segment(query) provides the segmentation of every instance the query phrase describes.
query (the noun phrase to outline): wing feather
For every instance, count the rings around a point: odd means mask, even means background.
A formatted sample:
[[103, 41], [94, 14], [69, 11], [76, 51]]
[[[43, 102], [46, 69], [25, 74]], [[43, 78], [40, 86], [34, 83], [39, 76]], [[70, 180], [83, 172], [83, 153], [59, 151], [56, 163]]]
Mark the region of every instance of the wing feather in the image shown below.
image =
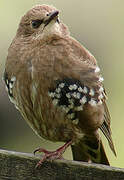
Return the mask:
[[110, 120], [110, 116], [106, 103], [105, 102], [103, 103], [105, 112], [104, 117], [104, 121], [100, 128], [103, 133], [107, 139], [109, 143], [109, 145], [115, 156], [116, 156], [116, 153], [113, 142], [111, 135]]

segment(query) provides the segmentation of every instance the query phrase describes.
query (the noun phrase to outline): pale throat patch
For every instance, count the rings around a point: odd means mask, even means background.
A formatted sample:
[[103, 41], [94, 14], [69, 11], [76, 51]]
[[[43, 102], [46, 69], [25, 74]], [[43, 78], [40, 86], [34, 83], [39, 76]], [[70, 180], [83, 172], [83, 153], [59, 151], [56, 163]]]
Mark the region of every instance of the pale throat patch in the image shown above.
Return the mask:
[[42, 39], [49, 36], [53, 34], [56, 34], [61, 35], [62, 34], [60, 26], [57, 22], [53, 21], [51, 23], [47, 25], [44, 29], [41, 29], [41, 32], [39, 29], [39, 33], [33, 38], [36, 39]]
[[43, 31], [44, 36], [46, 36], [52, 34], [61, 34], [60, 25], [56, 22], [53, 21], [45, 27]]

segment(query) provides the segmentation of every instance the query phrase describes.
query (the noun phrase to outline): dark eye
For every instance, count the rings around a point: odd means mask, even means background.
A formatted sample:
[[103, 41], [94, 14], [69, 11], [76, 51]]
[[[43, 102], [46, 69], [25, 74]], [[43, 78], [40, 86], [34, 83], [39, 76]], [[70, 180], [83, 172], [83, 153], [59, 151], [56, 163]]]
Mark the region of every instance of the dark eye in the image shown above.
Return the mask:
[[32, 20], [31, 24], [32, 22], [32, 26], [34, 29], [39, 28], [39, 27], [43, 22], [43, 20]]

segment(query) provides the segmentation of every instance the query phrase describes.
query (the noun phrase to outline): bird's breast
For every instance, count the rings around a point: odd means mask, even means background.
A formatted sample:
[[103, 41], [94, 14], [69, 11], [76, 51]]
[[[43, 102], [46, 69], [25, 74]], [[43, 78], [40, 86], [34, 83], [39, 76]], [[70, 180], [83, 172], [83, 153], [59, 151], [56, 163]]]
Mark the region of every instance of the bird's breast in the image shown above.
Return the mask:
[[18, 103], [19, 109], [24, 118], [30, 126], [35, 132], [39, 136], [52, 141], [67, 141], [71, 139], [80, 139], [83, 135], [82, 131], [73, 123], [71, 119], [67, 118], [67, 116], [65, 112], [60, 108], [54, 106], [51, 99], [48, 95], [48, 91], [45, 87], [43, 82], [41, 83], [34, 81], [31, 82], [33, 83], [25, 83], [20, 79], [21, 80], [17, 82], [16, 86], [18, 94], [16, 101], [18, 101]]

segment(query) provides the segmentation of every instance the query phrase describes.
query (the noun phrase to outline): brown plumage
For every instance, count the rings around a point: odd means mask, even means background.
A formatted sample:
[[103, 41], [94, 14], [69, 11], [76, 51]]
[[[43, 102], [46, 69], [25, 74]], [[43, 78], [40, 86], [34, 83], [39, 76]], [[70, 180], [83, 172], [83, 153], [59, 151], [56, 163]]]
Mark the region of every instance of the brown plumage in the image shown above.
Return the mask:
[[110, 147], [115, 154], [114, 146], [111, 138], [110, 121], [109, 113], [105, 102], [106, 98], [105, 91], [102, 84], [103, 79], [100, 74], [100, 70], [94, 57], [78, 42], [69, 35], [68, 29], [58, 18], [59, 12], [53, 7], [45, 5], [38, 5], [27, 12], [22, 18], [16, 35], [10, 46], [5, 67], [4, 79], [7, 87], [9, 96], [11, 100], [16, 106], [24, 118], [34, 131], [39, 136], [52, 141], [58, 141], [67, 142], [64, 146], [51, 153], [41, 148], [35, 151], [45, 152], [45, 154], [39, 165], [46, 159], [49, 158], [51, 159], [60, 158], [68, 146], [71, 145], [74, 160], [99, 163], [105, 164], [109, 165], [99, 134], [99, 130], [100, 128], [108, 140]]

